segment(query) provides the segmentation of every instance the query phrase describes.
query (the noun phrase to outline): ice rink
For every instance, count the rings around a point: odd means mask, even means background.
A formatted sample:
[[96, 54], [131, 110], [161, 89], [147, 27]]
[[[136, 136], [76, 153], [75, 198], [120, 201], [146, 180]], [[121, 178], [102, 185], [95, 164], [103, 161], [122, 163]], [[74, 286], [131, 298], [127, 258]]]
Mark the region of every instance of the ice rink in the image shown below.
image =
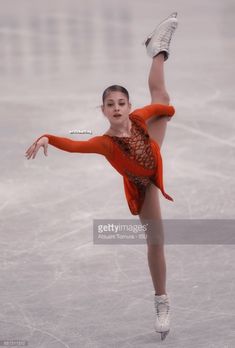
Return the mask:
[[[110, 127], [99, 108], [103, 89], [112, 84], [124, 85], [129, 91], [133, 109], [150, 103], [148, 76], [151, 61], [141, 43], [160, 21], [174, 11], [178, 12], [179, 27], [172, 39], [170, 57], [165, 63], [166, 86], [177, 113], [168, 125], [162, 149], [165, 189], [174, 199], [173, 203], [160, 196], [163, 219], [224, 221], [235, 220], [235, 117], [235, 86], [234, 79], [235, 57], [234, 36], [235, 2], [231, 0], [188, 1], [184, 0], [118, 0], [40, 0], [0, 1], [0, 116], [1, 124], [0, 245], [0, 346], [26, 346], [33, 348], [154, 348], [163, 346], [168, 348], [235, 348], [235, 342], [235, 243], [169, 243], [165, 245], [167, 269], [167, 289], [171, 304], [171, 330], [165, 341], [160, 341], [160, 335], [154, 332], [154, 291], [149, 271], [145, 244], [95, 244], [93, 238], [93, 223], [95, 219], [139, 219], [131, 215], [125, 197], [122, 178], [102, 155], [92, 154], [68, 153], [49, 145], [47, 158], [41, 150], [35, 159], [28, 160], [24, 157], [26, 149], [40, 136], [45, 133], [80, 140], [103, 134]], [[71, 134], [70, 130], [89, 130], [91, 134]], [[225, 233], [223, 226], [218, 233]]]

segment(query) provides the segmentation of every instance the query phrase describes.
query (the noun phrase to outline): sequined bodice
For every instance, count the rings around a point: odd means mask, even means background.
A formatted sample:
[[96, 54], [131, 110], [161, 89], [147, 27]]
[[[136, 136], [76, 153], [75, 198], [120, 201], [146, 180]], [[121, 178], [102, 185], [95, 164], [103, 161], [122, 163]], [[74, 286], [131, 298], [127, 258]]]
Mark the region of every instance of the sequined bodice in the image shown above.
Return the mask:
[[[156, 167], [155, 159], [152, 150], [150, 142], [149, 136], [142, 127], [135, 122], [132, 121], [131, 133], [131, 137], [126, 137], [110, 136], [113, 140], [121, 149], [123, 153], [131, 159], [135, 161], [146, 169], [154, 170]], [[139, 186], [144, 186], [145, 188], [150, 181], [150, 177], [144, 176], [137, 176], [130, 172], [126, 170], [124, 171], [130, 180]]]
[[128, 155], [128, 157], [136, 161], [141, 165], [147, 169], [155, 169], [155, 162], [150, 143], [149, 138], [149, 134], [145, 133], [143, 129], [134, 122], [132, 128], [132, 133], [131, 137], [122, 137], [112, 136], [115, 142], [120, 146], [124, 153]]

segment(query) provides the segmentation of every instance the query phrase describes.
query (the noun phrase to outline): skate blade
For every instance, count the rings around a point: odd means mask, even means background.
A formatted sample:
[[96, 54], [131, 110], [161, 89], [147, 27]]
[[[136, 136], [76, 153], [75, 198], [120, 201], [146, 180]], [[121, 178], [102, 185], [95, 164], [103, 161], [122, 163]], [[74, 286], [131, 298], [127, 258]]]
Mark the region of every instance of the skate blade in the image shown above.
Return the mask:
[[164, 340], [168, 334], [170, 330], [162, 332], [160, 331], [156, 331], [156, 333], [160, 333], [161, 335], [161, 340]]
[[161, 340], [164, 340], [169, 332], [170, 331], [165, 331], [167, 332], [161, 332]]

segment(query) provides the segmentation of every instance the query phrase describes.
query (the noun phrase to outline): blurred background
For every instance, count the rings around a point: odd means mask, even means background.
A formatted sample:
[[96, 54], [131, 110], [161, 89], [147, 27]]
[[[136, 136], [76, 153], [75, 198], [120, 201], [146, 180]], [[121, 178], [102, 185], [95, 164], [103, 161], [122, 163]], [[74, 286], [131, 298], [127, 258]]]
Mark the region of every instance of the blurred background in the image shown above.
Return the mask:
[[[234, 219], [235, 191], [234, 169], [235, 139], [234, 107], [235, 103], [234, 63], [235, 59], [234, 34], [235, 6], [234, 1], [138, 0], [92, 0], [6, 1], [0, 0], [0, 137], [1, 145], [0, 198], [1, 287], [0, 340], [14, 339], [27, 341], [29, 347], [155, 347], [160, 340], [153, 330], [153, 290], [147, 264], [145, 245], [98, 246], [93, 244], [92, 229], [94, 219], [133, 219], [125, 199], [122, 178], [101, 155], [69, 153], [50, 146], [46, 158], [41, 150], [33, 161], [24, 157], [26, 149], [41, 135], [45, 133], [82, 140], [105, 133], [109, 126], [99, 107], [103, 90], [111, 84], [121, 84], [129, 90], [133, 109], [149, 103], [148, 76], [151, 60], [146, 54], [142, 42], [161, 20], [174, 11], [178, 11], [179, 26], [172, 39], [170, 58], [165, 64], [166, 85], [176, 112], [174, 119], [169, 123], [162, 151], [163, 156], [165, 189], [174, 199], [174, 204], [160, 196], [163, 219]], [[233, 348], [235, 343], [235, 334], [231, 325], [234, 320], [234, 302], [231, 296], [234, 291], [234, 245], [167, 245], [168, 289], [172, 299], [172, 331], [164, 343], [168, 347]], [[91, 130], [91, 134], [70, 134], [70, 130]]]

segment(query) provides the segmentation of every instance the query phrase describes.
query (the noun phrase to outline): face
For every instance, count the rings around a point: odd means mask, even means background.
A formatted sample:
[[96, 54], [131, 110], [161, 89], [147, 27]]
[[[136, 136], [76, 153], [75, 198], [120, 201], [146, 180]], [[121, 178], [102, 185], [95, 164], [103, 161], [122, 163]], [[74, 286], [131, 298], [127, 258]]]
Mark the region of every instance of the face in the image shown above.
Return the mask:
[[113, 92], [110, 92], [106, 97], [104, 103], [102, 107], [103, 114], [107, 117], [111, 124], [120, 124], [125, 120], [129, 118], [129, 114], [131, 110], [131, 105], [128, 100], [126, 96], [126, 95], [121, 92], [117, 91]]

